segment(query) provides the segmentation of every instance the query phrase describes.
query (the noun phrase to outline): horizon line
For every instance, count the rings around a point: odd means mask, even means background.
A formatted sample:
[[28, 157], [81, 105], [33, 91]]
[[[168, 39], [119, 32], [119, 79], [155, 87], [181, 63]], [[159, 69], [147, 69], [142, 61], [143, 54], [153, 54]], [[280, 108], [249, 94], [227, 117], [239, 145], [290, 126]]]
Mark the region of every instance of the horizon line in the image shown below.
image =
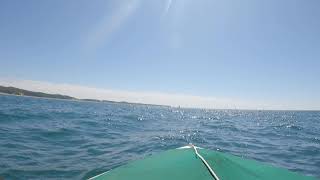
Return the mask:
[[27, 90], [47, 93], [52, 94], [58, 94], [70, 96], [80, 99], [92, 99], [109, 101], [134, 103], [166, 106], [199, 109], [244, 110], [253, 110], [298, 111], [320, 111], [320, 108], [316, 107], [309, 107], [301, 105], [296, 107], [290, 106], [286, 103], [277, 103], [264, 101], [264, 103], [247, 100], [241, 100], [234, 98], [213, 97], [194, 95], [179, 93], [150, 92], [144, 91], [139, 92], [119, 90], [97, 88], [78, 85], [62, 83], [56, 83], [41, 81], [29, 80], [25, 80], [13, 78], [0, 78], [0, 84], [6, 86], [11, 86]]
[[[74, 101], [79, 102], [98, 103], [113, 103], [141, 105], [152, 106], [157, 106], [173, 108], [189, 109], [206, 110], [227, 110], [238, 111], [236, 110], [243, 111], [282, 111], [301, 112], [305, 111], [308, 112], [320, 112], [320, 109], [273, 109], [246, 109], [238, 108], [234, 109], [214, 108], [205, 108], [191, 107], [175, 106], [156, 104], [151, 104], [141, 103], [122, 101], [113, 101], [105, 99], [103, 100], [91, 99], [97, 101], [92, 101], [85, 99], [79, 99], [74, 97], [72, 97], [76, 99], [72, 99], [53, 98], [47, 97], [39, 97], [35, 96], [21, 95], [12, 94], [4, 93], [0, 92], [0, 95], [10, 96], [23, 97], [33, 98], [42, 99], [56, 100], [63, 101]], [[12, 86], [7, 86], [8, 87], [10, 87], [17, 88]], [[56, 94], [59, 95], [65, 95], [63, 94]], [[39, 92], [42, 93], [44, 92]]]

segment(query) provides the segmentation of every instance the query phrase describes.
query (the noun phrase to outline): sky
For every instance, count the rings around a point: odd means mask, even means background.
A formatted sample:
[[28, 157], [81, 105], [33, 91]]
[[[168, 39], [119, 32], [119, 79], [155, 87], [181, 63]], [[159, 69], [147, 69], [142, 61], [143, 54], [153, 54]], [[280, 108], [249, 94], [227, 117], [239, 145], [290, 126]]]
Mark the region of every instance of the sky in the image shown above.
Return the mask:
[[252, 0], [158, 0], [96, 0], [92, 1], [80, 0], [63, 0], [47, 1], [31, 0], [27, 1], [9, 0], [1, 0], [0, 5], [0, 85], [9, 85], [32, 90], [39, 90], [52, 93], [61, 93], [82, 98], [93, 98], [189, 107], [214, 108], [267, 109], [287, 109], [320, 110], [320, 21], [319, 0], [270, 0], [266, 1]]

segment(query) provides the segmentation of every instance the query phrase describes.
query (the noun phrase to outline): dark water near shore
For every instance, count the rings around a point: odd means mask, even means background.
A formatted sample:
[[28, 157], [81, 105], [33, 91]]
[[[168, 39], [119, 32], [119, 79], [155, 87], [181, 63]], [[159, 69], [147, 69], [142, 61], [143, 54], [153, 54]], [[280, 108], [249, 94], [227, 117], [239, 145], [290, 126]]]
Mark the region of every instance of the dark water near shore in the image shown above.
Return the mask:
[[252, 111], [184, 109], [143, 105], [136, 105], [117, 103], [103, 103], [54, 100], [25, 97], [8, 96], [0, 95], [0, 177], [7, 179], [83, 179], [122, 165], [129, 161], [166, 150], [185, 145], [191, 142], [205, 148], [222, 151], [268, 163], [307, 175], [320, 177], [320, 112], [296, 111]]

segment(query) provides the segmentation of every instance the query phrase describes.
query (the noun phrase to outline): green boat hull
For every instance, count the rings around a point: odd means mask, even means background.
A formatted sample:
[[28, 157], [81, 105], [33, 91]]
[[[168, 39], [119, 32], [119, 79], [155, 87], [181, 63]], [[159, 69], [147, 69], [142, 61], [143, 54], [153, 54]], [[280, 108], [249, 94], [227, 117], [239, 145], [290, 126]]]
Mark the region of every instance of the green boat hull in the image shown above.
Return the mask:
[[[214, 179], [204, 164], [196, 154], [192, 148], [184, 148], [180, 149], [176, 149], [167, 151], [156, 155], [150, 156], [142, 160], [138, 160], [91, 178], [91, 179], [96, 180], [154, 180], [210, 180]], [[216, 174], [221, 180], [315, 180], [314, 177], [305, 176], [280, 168], [278, 168], [251, 160], [219, 152], [202, 149], [198, 149], [198, 151], [208, 163]]]

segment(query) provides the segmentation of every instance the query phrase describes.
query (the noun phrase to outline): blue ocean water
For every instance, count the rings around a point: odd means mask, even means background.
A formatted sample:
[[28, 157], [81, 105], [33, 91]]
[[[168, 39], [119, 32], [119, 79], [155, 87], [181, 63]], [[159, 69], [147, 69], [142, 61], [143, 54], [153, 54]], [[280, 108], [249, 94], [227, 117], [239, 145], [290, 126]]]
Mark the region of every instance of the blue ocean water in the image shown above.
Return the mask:
[[129, 161], [137, 159], [166, 150], [192, 143], [205, 148], [222, 151], [268, 163], [307, 175], [320, 177], [320, 112], [302, 111], [255, 111], [187, 109], [145, 105], [137, 105], [122, 103], [100, 103], [46, 99], [0, 95], [0, 177], [7, 179], [84, 179], [127, 163]]

